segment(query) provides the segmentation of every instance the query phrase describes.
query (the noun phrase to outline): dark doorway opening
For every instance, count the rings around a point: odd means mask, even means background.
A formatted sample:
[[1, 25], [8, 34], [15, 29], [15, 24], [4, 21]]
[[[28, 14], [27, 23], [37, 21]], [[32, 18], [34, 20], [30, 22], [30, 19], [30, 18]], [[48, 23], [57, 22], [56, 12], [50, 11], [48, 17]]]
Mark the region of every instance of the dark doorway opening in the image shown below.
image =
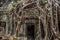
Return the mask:
[[3, 28], [5, 32], [6, 28], [6, 22], [1, 22], [0, 20], [0, 32], [3, 31]]
[[[60, 32], [60, 18], [59, 11], [58, 12], [58, 16], [57, 14], [58, 18], [58, 24], [59, 34]], [[57, 9], [59, 10], [59, 8]]]
[[58, 22], [59, 34], [60, 32], [60, 22]]
[[28, 24], [27, 27], [27, 34], [28, 40], [34, 40], [34, 30], [35, 26], [32, 24]]
[[5, 29], [6, 26], [6, 22], [1, 22], [0, 20], [0, 27], [4, 27]]
[[0, 40], [2, 40], [2, 37], [0, 37]]

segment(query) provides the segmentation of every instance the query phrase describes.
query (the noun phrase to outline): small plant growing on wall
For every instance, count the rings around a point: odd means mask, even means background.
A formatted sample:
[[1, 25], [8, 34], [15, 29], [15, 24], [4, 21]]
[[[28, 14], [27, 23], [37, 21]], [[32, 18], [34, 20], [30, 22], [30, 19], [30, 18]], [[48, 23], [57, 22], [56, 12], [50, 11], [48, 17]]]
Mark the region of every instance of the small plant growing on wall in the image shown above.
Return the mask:
[[47, 2], [44, 2], [47, 0], [39, 0], [39, 2], [42, 6], [43, 5]]

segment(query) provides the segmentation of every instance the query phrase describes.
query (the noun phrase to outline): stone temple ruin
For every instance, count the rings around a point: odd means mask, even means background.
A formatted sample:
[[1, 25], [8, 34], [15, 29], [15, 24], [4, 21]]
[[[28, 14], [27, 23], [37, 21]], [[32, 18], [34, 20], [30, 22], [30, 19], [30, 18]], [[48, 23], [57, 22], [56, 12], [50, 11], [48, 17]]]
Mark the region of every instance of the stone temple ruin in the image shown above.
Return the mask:
[[0, 16], [1, 14], [0, 19], [0, 39], [3, 40], [60, 40], [60, 1], [58, 0], [19, 0], [21, 1], [17, 1], [17, 3], [14, 1], [8, 1], [9, 4], [5, 4], [6, 6], [5, 8], [3, 4], [3, 6], [1, 6], [0, 11]]

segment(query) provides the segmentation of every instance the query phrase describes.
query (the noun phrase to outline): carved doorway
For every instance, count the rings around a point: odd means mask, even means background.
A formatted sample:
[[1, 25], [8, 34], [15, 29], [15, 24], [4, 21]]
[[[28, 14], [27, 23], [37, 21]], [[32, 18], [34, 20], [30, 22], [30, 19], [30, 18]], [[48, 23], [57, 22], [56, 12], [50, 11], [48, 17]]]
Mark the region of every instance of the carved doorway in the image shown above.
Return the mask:
[[26, 28], [27, 40], [34, 40], [34, 36], [35, 32], [34, 34], [35, 26], [34, 24], [28, 24], [27, 23]]

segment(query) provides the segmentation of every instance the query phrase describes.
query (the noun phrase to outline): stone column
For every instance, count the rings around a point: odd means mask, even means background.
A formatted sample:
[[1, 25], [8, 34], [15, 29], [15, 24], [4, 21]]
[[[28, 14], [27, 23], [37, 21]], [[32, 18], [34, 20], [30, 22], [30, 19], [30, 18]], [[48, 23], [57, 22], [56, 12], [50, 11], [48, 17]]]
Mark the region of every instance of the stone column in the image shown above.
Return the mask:
[[7, 16], [6, 19], [6, 36], [8, 33], [8, 26], [9, 28], [8, 23], [8, 16], [6, 15]]

